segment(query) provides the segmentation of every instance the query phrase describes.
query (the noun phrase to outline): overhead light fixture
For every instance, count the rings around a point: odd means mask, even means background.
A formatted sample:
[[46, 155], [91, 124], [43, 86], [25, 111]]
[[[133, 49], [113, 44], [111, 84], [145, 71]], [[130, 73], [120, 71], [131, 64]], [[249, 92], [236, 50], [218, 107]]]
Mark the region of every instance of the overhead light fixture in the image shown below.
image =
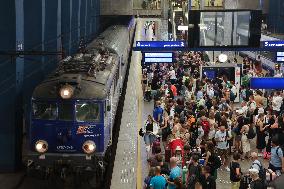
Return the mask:
[[63, 86], [60, 90], [60, 96], [64, 99], [68, 99], [72, 97], [74, 92], [74, 88], [70, 85], [67, 84]]
[[227, 61], [228, 60], [228, 56], [225, 54], [221, 54], [218, 56], [219, 62], [223, 63]]

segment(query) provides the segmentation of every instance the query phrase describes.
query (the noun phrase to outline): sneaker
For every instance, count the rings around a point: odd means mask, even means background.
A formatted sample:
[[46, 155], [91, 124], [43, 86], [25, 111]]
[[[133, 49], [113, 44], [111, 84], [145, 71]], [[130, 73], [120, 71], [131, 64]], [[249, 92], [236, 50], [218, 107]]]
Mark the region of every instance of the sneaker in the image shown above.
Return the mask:
[[225, 170], [228, 172], [230, 172], [230, 168], [228, 167], [229, 166], [225, 167]]

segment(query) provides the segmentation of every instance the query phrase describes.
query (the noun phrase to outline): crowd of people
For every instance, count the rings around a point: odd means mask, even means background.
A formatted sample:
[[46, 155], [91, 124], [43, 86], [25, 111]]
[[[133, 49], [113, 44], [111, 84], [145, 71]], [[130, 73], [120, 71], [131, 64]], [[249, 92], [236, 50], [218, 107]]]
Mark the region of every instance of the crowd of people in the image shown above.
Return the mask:
[[[143, 65], [143, 74], [142, 81], [144, 100], [154, 102], [153, 112], [149, 114], [144, 126], [139, 133], [144, 139], [148, 156], [149, 174], [144, 183], [144, 189], [171, 189], [192, 188], [215, 189], [218, 176], [216, 170], [229, 172], [232, 189], [246, 188], [257, 189], [264, 189], [273, 182], [268, 182], [280, 176], [284, 171], [283, 145], [284, 141], [284, 102], [284, 91], [270, 91], [252, 90], [247, 86], [242, 85], [238, 92], [233, 80], [231, 82], [226, 75], [219, 75], [212, 80], [200, 75], [200, 66], [205, 64], [203, 52], [177, 52], [175, 63]], [[247, 170], [243, 170], [240, 161], [251, 161], [251, 167]], [[248, 70], [253, 70], [253, 74], [258, 73], [259, 69], [256, 65], [254, 69], [249, 66]], [[235, 103], [236, 95], [240, 93], [240, 103]], [[267, 168], [264, 161], [270, 162]], [[244, 68], [244, 74], [249, 74]], [[267, 175], [271, 176], [266, 179]]]

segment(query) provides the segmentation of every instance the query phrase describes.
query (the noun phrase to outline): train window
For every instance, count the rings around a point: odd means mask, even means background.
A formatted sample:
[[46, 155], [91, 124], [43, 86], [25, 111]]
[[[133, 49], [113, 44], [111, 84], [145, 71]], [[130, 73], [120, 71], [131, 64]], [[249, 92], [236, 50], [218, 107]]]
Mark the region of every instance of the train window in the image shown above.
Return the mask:
[[77, 103], [76, 104], [76, 120], [80, 122], [82, 121], [95, 122], [99, 121], [100, 117], [100, 105], [96, 103], [90, 102], [79, 102]]
[[69, 121], [73, 120], [73, 104], [69, 103], [60, 103], [59, 106], [59, 120]]
[[34, 102], [33, 105], [33, 117], [36, 119], [51, 120], [55, 120], [57, 117], [57, 108], [56, 103], [48, 102]]

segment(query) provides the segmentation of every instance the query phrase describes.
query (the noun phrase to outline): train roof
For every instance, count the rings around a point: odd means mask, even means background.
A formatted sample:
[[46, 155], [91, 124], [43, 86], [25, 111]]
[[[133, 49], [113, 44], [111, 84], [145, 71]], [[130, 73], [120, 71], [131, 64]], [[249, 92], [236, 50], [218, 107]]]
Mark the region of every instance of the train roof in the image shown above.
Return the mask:
[[117, 55], [112, 53], [108, 53], [110, 54], [101, 56], [100, 54], [90, 55], [92, 54], [79, 54], [75, 57], [69, 57], [65, 60], [59, 63], [59, 67], [44, 81], [34, 89], [33, 98], [58, 98], [58, 91], [60, 87], [66, 84], [69, 84], [78, 86], [74, 94], [73, 98], [80, 99], [91, 99], [95, 97], [97, 99], [103, 99], [107, 96], [108, 88], [111, 84], [112, 78], [117, 68], [119, 59]]
[[72, 83], [79, 86], [74, 93], [73, 98], [82, 99], [104, 99], [107, 94], [119, 63], [119, 56], [123, 54], [125, 43], [127, 42], [128, 34], [128, 30], [127, 26], [121, 25], [115, 25], [108, 28], [85, 48], [86, 52], [77, 54], [72, 57], [68, 57], [59, 63], [58, 68], [52, 73], [51, 73], [47, 79], [37, 86], [33, 93], [33, 98], [58, 98], [58, 86], [61, 86], [65, 84]]

